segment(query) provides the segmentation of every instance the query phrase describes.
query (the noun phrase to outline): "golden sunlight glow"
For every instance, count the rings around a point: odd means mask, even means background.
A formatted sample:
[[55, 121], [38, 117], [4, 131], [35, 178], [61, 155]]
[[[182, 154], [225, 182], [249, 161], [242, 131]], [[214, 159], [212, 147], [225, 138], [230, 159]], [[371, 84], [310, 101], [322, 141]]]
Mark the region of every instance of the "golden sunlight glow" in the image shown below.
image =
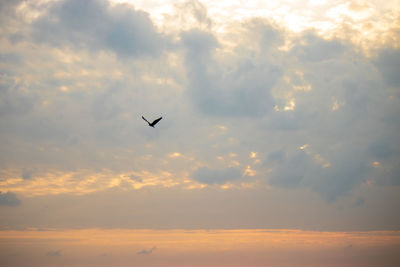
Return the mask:
[[176, 158], [182, 156], [181, 153], [177, 152], [173, 152], [173, 153], [168, 154], [168, 157], [172, 158]]
[[62, 86], [59, 87], [60, 91], [64, 92], [68, 92], [69, 90], [68, 86], [64, 86], [66, 85]]
[[231, 144], [234, 144], [238, 142], [239, 141], [235, 138], [232, 137], [228, 138], [228, 142]]
[[219, 130], [224, 132], [228, 130], [228, 128], [226, 126], [222, 125], [218, 125], [217, 127]]
[[334, 111], [338, 110], [339, 108], [339, 104], [337, 100], [335, 99], [333, 102], [333, 104], [331, 110]]
[[[36, 19], [42, 15], [45, 11], [44, 9], [36, 8], [35, 9], [35, 5], [30, 4], [31, 1], [23, 1], [18, 5], [16, 9], [16, 14], [26, 21], [26, 22], [31, 23]], [[44, 4], [48, 4], [46, 3], [57, 1], [55, 0], [38, 0], [37, 3]]]
[[[102, 191], [115, 187], [119, 187], [126, 190], [130, 188], [138, 190], [145, 187], [154, 186], [168, 187], [177, 186], [184, 182], [180, 179], [176, 179], [169, 171], [163, 171], [152, 173], [147, 171], [133, 172], [116, 173], [110, 170], [105, 169], [100, 172], [95, 172], [88, 170], [80, 170], [73, 172], [64, 172], [55, 170], [42, 173], [38, 173], [31, 179], [22, 180], [19, 170], [1, 170], [4, 179], [0, 181], [0, 191], [5, 192], [12, 191], [29, 197], [43, 195], [56, 195], [66, 193], [81, 195]], [[128, 184], [128, 188], [124, 187]]]
[[296, 102], [294, 98], [293, 98], [289, 100], [289, 102], [284, 108], [285, 111], [292, 111], [294, 110], [296, 106]]
[[[393, 41], [393, 37], [399, 41], [399, 37], [394, 37], [399, 26], [399, 8], [392, 8], [399, 5], [398, 0], [390, 0], [383, 2], [373, 2], [365, 0], [353, 1], [340, 0], [333, 3], [327, 0], [291, 1], [282, 0], [274, 1], [221, 1], [203, 0], [199, 2], [206, 8], [208, 17], [212, 20], [211, 27], [216, 33], [225, 34], [225, 30], [233, 23], [253, 18], [265, 18], [290, 31], [298, 33], [311, 28], [325, 38], [341, 37], [351, 41], [365, 50]], [[111, 0], [115, 3], [127, 2], [135, 6], [135, 8], [144, 10], [148, 12], [159, 28], [164, 28], [173, 27], [182, 30], [182, 26], [188, 29], [202, 26], [203, 21], [199, 21], [195, 14], [191, 14], [192, 10], [183, 10], [182, 8], [187, 6], [184, 1], [177, 3], [173, 0], [161, 1], [121, 0]], [[387, 35], [390, 31], [393, 35]], [[187, 17], [184, 21], [182, 17]]]
[[246, 168], [245, 172], [244, 170], [244, 175], [253, 177], [254, 176], [256, 175], [256, 171], [252, 169], [250, 165], [249, 164]]
[[237, 167], [241, 165], [240, 162], [236, 161], [238, 160], [235, 160], [231, 161], [231, 163], [232, 165]]
[[375, 161], [371, 164], [374, 165], [372, 166], [376, 168], [381, 166], [381, 163], [377, 161]]
[[308, 85], [294, 85], [293, 88], [295, 91], [311, 91], [312, 89], [311, 85], [307, 84]]
[[304, 144], [304, 145], [299, 147], [299, 149], [304, 150], [310, 146], [308, 144]]
[[253, 158], [253, 164], [257, 164], [261, 162], [258, 158], [258, 153], [256, 152], [250, 152], [250, 155], [249, 155], [252, 160]]
[[330, 167], [331, 165], [331, 163], [320, 155], [321, 154], [315, 154], [314, 156], [314, 160], [318, 163], [324, 168]]
[[234, 185], [230, 183], [227, 183], [220, 186], [220, 188], [224, 190], [230, 189], [234, 187]]

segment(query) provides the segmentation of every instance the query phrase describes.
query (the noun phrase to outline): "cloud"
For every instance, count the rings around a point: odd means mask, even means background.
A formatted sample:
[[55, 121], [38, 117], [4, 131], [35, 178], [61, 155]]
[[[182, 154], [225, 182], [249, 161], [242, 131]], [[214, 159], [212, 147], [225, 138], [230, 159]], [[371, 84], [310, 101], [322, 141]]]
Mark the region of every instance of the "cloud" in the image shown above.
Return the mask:
[[[237, 48], [238, 54], [233, 55], [230, 61], [215, 57], [219, 46], [218, 41], [211, 33], [197, 30], [192, 30], [182, 33], [181, 37], [181, 41], [185, 51], [185, 66], [187, 70], [188, 82], [188, 95], [198, 109], [205, 115], [234, 117], [241, 116], [262, 116], [273, 110], [274, 104], [274, 100], [271, 94], [271, 90], [283, 73], [280, 67], [266, 59], [257, 60], [255, 56], [247, 55], [241, 51], [244, 47]], [[275, 39], [275, 31], [271, 29], [271, 26], [265, 24], [256, 29], [263, 28], [266, 37], [260, 41], [261, 50], [270, 47], [277, 49], [276, 42], [269, 43], [264, 40], [270, 38]]]
[[139, 177], [135, 175], [130, 175], [129, 178], [133, 181], [141, 183], [144, 181]]
[[[89, 56], [91, 51], [112, 51], [120, 56], [137, 56], [161, 52], [165, 47], [165, 35], [156, 29], [148, 14], [127, 5], [111, 5], [108, 1], [87, 1], [58, 1], [47, 4], [48, 9], [30, 25], [33, 38], [31, 45], [41, 53], [37, 58], [32, 57], [34, 53], [21, 43], [3, 57], [7, 63], [15, 65], [1, 90], [0, 113], [15, 116], [2, 122], [5, 136], [14, 140], [14, 145], [5, 144], [11, 156], [9, 161], [27, 163], [34, 157], [36, 162], [63, 168], [99, 169], [106, 167], [122, 174], [131, 171], [131, 159], [144, 158], [143, 155], [153, 155], [151, 160], [135, 160], [135, 169], [156, 168], [160, 171], [168, 170], [172, 177], [180, 177], [185, 171], [180, 160], [169, 164], [161, 157], [170, 153], [170, 148], [175, 146], [192, 159], [184, 163], [209, 165], [213, 156], [232, 152], [239, 154], [235, 164], [245, 162], [240, 153], [248, 153], [247, 145], [267, 156], [263, 166], [272, 167], [272, 172], [259, 178], [273, 186], [289, 188], [309, 187], [328, 199], [335, 199], [353, 190], [372, 174], [368, 166], [374, 161], [384, 161], [386, 177], [396, 173], [392, 163], [398, 153], [395, 128], [399, 125], [396, 93], [386, 89], [386, 83], [394, 84], [393, 74], [387, 74], [396, 67], [396, 49], [384, 49], [372, 60], [357, 52], [354, 46], [341, 39], [326, 39], [311, 30], [294, 36], [262, 18], [233, 23], [225, 36], [212, 30], [213, 21], [208, 17], [206, 7], [196, 2], [188, 2], [179, 8], [193, 12], [195, 22], [204, 26], [178, 32], [175, 50], [168, 50], [168, 58], [160, 57], [133, 63], [116, 60], [106, 53], [98, 57]], [[157, 114], [164, 112], [168, 115], [161, 132], [141, 128], [140, 113], [148, 109]], [[207, 184], [223, 184], [230, 180], [222, 170], [200, 169], [191, 174], [194, 180]], [[26, 68], [25, 55], [35, 63], [45, 62], [41, 72], [53, 73], [45, 76]], [[231, 130], [220, 136], [207, 139], [214, 124], [226, 124]], [[311, 156], [297, 148], [307, 142], [315, 150]], [[314, 159], [319, 155], [332, 165], [325, 168]], [[202, 142], [187, 142], [183, 145], [181, 140], [192, 140], [196, 133]], [[35, 83], [15, 84], [32, 76]], [[64, 49], [48, 52], [46, 45], [51, 45]], [[160, 149], [158, 153], [149, 147], [155, 143]], [[32, 73], [29, 77], [21, 76], [20, 72]], [[289, 110], [284, 109], [291, 100], [293, 104]], [[31, 178], [31, 173], [25, 172], [22, 177]], [[28, 145], [34, 142], [37, 146], [32, 150]], [[241, 178], [238, 169], [233, 177]], [[277, 141], [268, 144], [263, 139]], [[58, 62], [68, 58], [68, 63]], [[397, 182], [395, 177], [387, 180]]]
[[368, 149], [369, 151], [372, 155], [374, 157], [378, 160], [383, 160], [388, 159], [399, 154], [400, 153], [399, 148], [399, 147], [395, 145], [396, 146], [392, 145], [395, 144], [395, 140], [391, 138], [388, 136], [383, 136], [378, 139], [372, 141], [369, 146]]
[[[34, 97], [27, 93], [21, 82], [16, 81], [12, 75], [5, 73], [2, 77], [0, 84], [0, 117], [8, 115], [21, 115], [33, 110], [34, 104]], [[7, 55], [9, 56], [3, 54], [0, 58], [3, 57], [7, 57], [13, 64], [18, 61], [18, 57]]]
[[116, 118], [122, 111], [120, 105], [118, 104], [118, 100], [115, 100], [116, 96], [119, 93], [117, 89], [111, 88], [104, 93], [102, 94], [98, 94], [93, 101], [92, 108], [92, 114], [94, 119], [99, 121], [104, 120], [111, 120]]
[[148, 14], [142, 11], [135, 10], [132, 5], [124, 4], [111, 5], [107, 0], [90, 0], [86, 1], [72, 0], [62, 0], [51, 4], [46, 14], [38, 18], [33, 24], [33, 37], [37, 42], [46, 43], [59, 47], [70, 46], [92, 50], [107, 50], [112, 51], [122, 58], [126, 57], [155, 56], [159, 55], [162, 49], [166, 43], [166, 39], [159, 33], [153, 24]]
[[308, 62], [317, 62], [329, 60], [334, 59], [341, 57], [344, 52], [348, 49], [339, 39], [327, 40], [318, 37], [314, 32], [310, 31], [305, 33], [300, 37], [300, 41], [291, 49], [291, 53], [293, 53], [301, 60]]
[[[195, 59], [194, 62], [199, 61], [198, 63], [206, 64], [208, 58], [203, 57], [209, 57], [215, 48], [220, 47], [220, 45], [215, 37], [212, 33], [195, 29], [181, 33], [181, 41], [183, 46], [186, 50], [187, 55], [192, 59]], [[189, 59], [188, 63], [191, 61]]]
[[365, 199], [361, 197], [359, 197], [354, 201], [354, 205], [358, 207], [360, 207], [365, 204]]
[[321, 194], [323, 198], [329, 201], [334, 201], [338, 197], [347, 193], [355, 187], [366, 181], [366, 175], [368, 171], [368, 161], [360, 154], [355, 153], [348, 150], [346, 154], [341, 154], [339, 158], [332, 160], [331, 166], [320, 169], [318, 173], [315, 174], [316, 178], [312, 184], [312, 188]]
[[[355, 47], [342, 40], [333, 39], [326, 40], [312, 32], [307, 32], [298, 37], [286, 56], [293, 59], [282, 67], [286, 70], [283, 78], [279, 84], [275, 95], [280, 111], [273, 112], [265, 120], [267, 129], [274, 132], [271, 137], [279, 136], [281, 149], [267, 151], [267, 166], [272, 166], [272, 171], [268, 176], [268, 183], [274, 186], [292, 188], [308, 187], [319, 193], [325, 200], [332, 201], [351, 192], [369, 179], [378, 180], [383, 176], [376, 171], [384, 168], [387, 177], [392, 176], [394, 159], [398, 153], [399, 144], [394, 137], [399, 128], [400, 122], [394, 113], [400, 110], [393, 105], [400, 102], [398, 96], [388, 87], [383, 79], [390, 80], [393, 86], [395, 80], [389, 74], [380, 76], [377, 67], [386, 53], [382, 51], [377, 58], [368, 58], [356, 51]], [[387, 162], [387, 166], [373, 170], [371, 166], [375, 160]], [[289, 97], [295, 104], [293, 110], [283, 110], [283, 106]], [[396, 53], [390, 52], [394, 59], [388, 60], [388, 70], [395, 69]], [[306, 143], [310, 145], [310, 150], [298, 151], [299, 146]], [[398, 180], [393, 177], [385, 179], [394, 183]]]
[[282, 151], [270, 153], [269, 158], [275, 162], [276, 162], [276, 166], [273, 171], [268, 180], [269, 183], [274, 186], [291, 187], [296, 187], [302, 184], [304, 176], [305, 176], [312, 166], [312, 162], [308, 156], [304, 151], [301, 150], [289, 156]]
[[33, 174], [34, 172], [35, 171], [31, 170], [24, 169], [22, 173], [22, 177], [24, 180], [28, 180], [33, 178]]
[[[235, 225], [244, 227], [294, 225], [325, 228], [340, 227], [346, 223], [322, 221], [293, 222], [292, 218], [315, 218], [314, 213], [331, 213], [340, 218], [340, 211], [333, 211], [340, 205], [350, 208], [347, 214], [354, 214], [354, 200], [359, 196], [366, 200], [363, 208], [373, 215], [382, 199], [392, 204], [385, 214], [394, 213], [398, 200], [386, 191], [389, 187], [396, 193], [400, 183], [398, 161], [400, 153], [400, 99], [397, 73], [399, 48], [383, 47], [366, 56], [347, 39], [324, 35], [319, 31], [291, 32], [265, 19], [245, 19], [220, 23], [214, 16], [215, 11], [195, 0], [175, 5], [181, 10], [169, 16], [181, 15], [185, 26], [169, 28], [169, 23], [155, 25], [151, 18], [160, 18], [159, 14], [148, 14], [127, 4], [115, 4], [108, 1], [60, 1], [23, 2], [18, 8], [10, 1], [1, 1], [2, 24], [0, 97], [1, 191], [14, 192], [31, 200], [50, 199], [52, 194], [61, 197], [50, 213], [39, 212], [47, 203], [30, 207], [26, 200], [17, 211], [26, 210], [18, 219], [14, 209], [6, 208], [2, 218], [3, 225], [78, 227], [82, 224], [88, 227], [223, 227]], [[390, 222], [370, 220], [366, 211], [362, 219], [347, 223], [353, 226], [360, 222], [371, 229], [392, 226]], [[156, 130], [146, 126], [140, 115], [152, 118], [165, 117]], [[292, 205], [303, 192], [302, 199], [295, 207], [300, 210], [309, 203], [307, 216], [293, 214]], [[20, 203], [13, 193], [1, 194], [2, 202], [7, 203]], [[89, 205], [75, 205], [78, 194], [82, 199], [93, 197]], [[248, 209], [271, 204], [264, 217], [257, 217], [261, 209]], [[218, 186], [235, 182], [235, 190], [220, 191]], [[271, 215], [278, 207], [286, 207], [276, 220]], [[60, 220], [59, 205], [67, 211]], [[250, 151], [257, 151], [257, 159], [249, 158]], [[70, 221], [70, 214], [76, 214], [76, 220]], [[181, 157], [169, 157], [178, 151]], [[123, 193], [133, 198], [117, 197]], [[284, 206], [289, 196], [292, 203]], [[224, 168], [220, 166], [240, 166], [236, 168]], [[180, 19], [166, 18], [174, 23]], [[244, 178], [247, 173], [255, 176]], [[79, 206], [79, 214], [73, 208]]]
[[[199, 1], [195, 0], [188, 0], [181, 3], [175, 4], [175, 9], [176, 7], [177, 14], [173, 14], [179, 17], [180, 22], [180, 26], [185, 28], [185, 26], [189, 25], [193, 27], [199, 26], [198, 27], [207, 29], [211, 27], [212, 21], [208, 16], [208, 11], [206, 6]], [[175, 19], [172, 16], [171, 19]]]
[[141, 255], [148, 255], [153, 253], [153, 251], [157, 248], [155, 247], [152, 248], [148, 250], [146, 250], [144, 249], [136, 253], [136, 254]]
[[3, 193], [0, 190], [0, 205], [5, 206], [18, 206], [22, 203], [21, 202], [14, 193], [11, 192]]
[[61, 250], [53, 250], [48, 252], [47, 251], [46, 256], [51, 257], [60, 257], [61, 255]]
[[9, 22], [10, 19], [15, 19], [15, 8], [23, 1], [21, 0], [5, 0], [0, 2], [0, 23], [3, 25]]
[[272, 171], [268, 176], [268, 184], [275, 186], [289, 188], [309, 187], [320, 194], [322, 198], [328, 201], [334, 201], [339, 197], [344, 195], [362, 183], [366, 181], [366, 176], [370, 170], [369, 163], [369, 158], [365, 156], [354, 147], [350, 146], [335, 152], [329, 151], [333, 154], [327, 156], [327, 158], [323, 158], [318, 154], [313, 151], [305, 149], [295, 151], [294, 153], [290, 153], [281, 151], [271, 153], [268, 158], [269, 164], [268, 166], [272, 166]]
[[378, 56], [374, 61], [375, 64], [383, 76], [386, 83], [390, 86], [396, 88], [400, 88], [400, 78], [398, 74], [398, 69], [400, 69], [400, 49], [386, 48], [381, 50]]
[[221, 185], [227, 183], [227, 182], [236, 180], [242, 177], [242, 175], [239, 169], [235, 168], [217, 169], [210, 169], [207, 167], [201, 167], [192, 173], [192, 178], [197, 181], [204, 184], [216, 184]]

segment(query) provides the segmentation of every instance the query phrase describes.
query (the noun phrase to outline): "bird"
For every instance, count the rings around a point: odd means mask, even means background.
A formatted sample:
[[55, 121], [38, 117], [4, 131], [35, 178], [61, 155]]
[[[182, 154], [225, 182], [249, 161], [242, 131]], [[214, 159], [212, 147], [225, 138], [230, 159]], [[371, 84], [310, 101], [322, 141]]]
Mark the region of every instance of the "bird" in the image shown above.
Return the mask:
[[161, 117], [155, 120], [151, 123], [143, 116], [142, 115], [142, 119], [146, 121], [149, 125], [149, 126], [154, 128], [154, 126], [163, 118]]

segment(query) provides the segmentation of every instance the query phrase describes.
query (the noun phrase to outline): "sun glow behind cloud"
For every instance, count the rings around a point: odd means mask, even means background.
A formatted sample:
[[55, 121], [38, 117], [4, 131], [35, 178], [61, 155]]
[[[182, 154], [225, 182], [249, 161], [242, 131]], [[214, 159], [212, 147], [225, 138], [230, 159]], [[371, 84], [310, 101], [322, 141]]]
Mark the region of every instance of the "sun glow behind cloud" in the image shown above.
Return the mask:
[[[208, 15], [212, 18], [212, 26], [215, 32], [220, 32], [223, 36], [233, 22], [242, 21], [255, 17], [267, 19], [288, 30], [297, 33], [311, 29], [315, 30], [322, 36], [326, 38], [340, 37], [348, 38], [365, 51], [396, 41], [399, 45], [399, 38], [395, 32], [400, 28], [399, 13], [399, 3], [395, 0], [387, 1], [383, 4], [379, 1], [367, 1], [363, 0], [355, 1], [338, 0], [340, 1], [310, 0], [287, 1], [289, 0], [269, 1], [211, 1], [205, 0], [200, 2], [207, 8]], [[150, 13], [155, 22], [161, 27], [166, 24], [170, 25], [168, 21], [172, 19], [165, 14], [171, 14], [178, 5], [185, 1], [152, 1], [130, 0], [112, 0], [116, 3], [129, 3]], [[186, 24], [175, 25], [178, 27], [183, 26], [189, 29], [191, 24], [185, 20]], [[197, 24], [197, 20], [193, 25]]]

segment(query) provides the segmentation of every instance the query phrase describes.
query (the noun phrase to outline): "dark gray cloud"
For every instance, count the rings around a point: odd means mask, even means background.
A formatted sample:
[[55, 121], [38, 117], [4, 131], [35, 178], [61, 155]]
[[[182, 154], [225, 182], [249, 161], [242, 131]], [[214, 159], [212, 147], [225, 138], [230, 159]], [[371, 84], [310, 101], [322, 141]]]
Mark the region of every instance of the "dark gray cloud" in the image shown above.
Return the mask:
[[0, 53], [0, 62], [5, 63], [12, 65], [18, 65], [16, 64], [21, 63], [22, 59], [21, 56], [16, 53]]
[[33, 178], [34, 170], [28, 169], [24, 169], [22, 172], [22, 177], [24, 180], [28, 180]]
[[374, 177], [373, 181], [374, 181], [376, 185], [385, 186], [400, 186], [400, 167], [398, 163], [398, 154], [396, 154], [396, 157], [390, 158], [383, 161], [381, 161], [380, 166], [371, 170], [370, 176]]
[[63, 1], [55, 2], [51, 4], [47, 13], [35, 21], [33, 25], [33, 37], [38, 42], [43, 42], [58, 46], [71, 46], [79, 48], [83, 48], [93, 51], [105, 49], [113, 51], [119, 56], [123, 58], [127, 56], [141, 56], [145, 55], [150, 56], [159, 55], [164, 45], [166, 40], [156, 29], [149, 17], [147, 13], [134, 9], [131, 5], [123, 4], [111, 5], [107, 0], [91, 0], [85, 1], [73, 0]]
[[291, 188], [297, 187], [301, 184], [304, 183], [303, 178], [307, 173], [313, 165], [311, 160], [305, 152], [301, 150], [292, 155], [287, 155], [281, 151], [272, 153], [268, 157], [274, 162], [276, 167], [270, 176], [268, 181], [272, 186], [293, 187]]
[[[220, 46], [215, 36], [211, 33], [195, 29], [182, 33], [181, 36], [182, 43], [186, 51], [188, 58], [188, 64], [192, 59], [200, 64], [213, 63], [207, 61], [212, 54], [214, 49]], [[195, 67], [193, 70], [197, 70]], [[200, 70], [205, 71], [202, 69], [198, 69]]]
[[368, 148], [369, 151], [375, 159], [380, 160], [385, 160], [400, 154], [398, 143], [396, 145], [396, 140], [391, 138], [388, 136], [382, 136], [378, 138], [380, 139], [372, 140]]
[[328, 201], [334, 201], [338, 197], [347, 193], [357, 186], [366, 181], [366, 175], [368, 171], [368, 165], [370, 164], [367, 159], [360, 154], [357, 154], [349, 150], [348, 153], [341, 154], [339, 158], [333, 160], [330, 167], [320, 169], [313, 181], [311, 187], [315, 190], [320, 193], [322, 197]]
[[374, 60], [377, 67], [382, 74], [384, 78], [388, 85], [396, 88], [400, 88], [400, 77], [399, 73], [400, 65], [400, 49], [387, 48], [381, 50], [377, 58]]
[[216, 169], [210, 169], [207, 167], [200, 167], [192, 174], [192, 178], [197, 181], [204, 184], [217, 184], [221, 185], [226, 183], [230, 181], [234, 181], [242, 177], [240, 170], [236, 168]]
[[134, 175], [130, 175], [129, 178], [133, 181], [141, 183], [142, 181], [143, 180], [139, 177]]
[[157, 248], [155, 247], [152, 248], [148, 250], [144, 249], [140, 251], [139, 251], [135, 254], [142, 255], [148, 255], [153, 253], [153, 251]]
[[18, 206], [22, 203], [21, 202], [14, 193], [10, 192], [4, 193], [0, 192], [0, 205], [7, 206]]
[[365, 199], [361, 197], [359, 197], [354, 201], [354, 205], [358, 207], [362, 207], [360, 206], [364, 205], [365, 201]]
[[269, 118], [268, 124], [268, 128], [272, 130], [287, 131], [295, 131], [305, 127], [307, 123], [308, 124], [312, 123], [313, 118], [316, 115], [308, 110], [301, 110], [303, 111], [291, 112], [281, 112], [273, 114]]
[[182, 44], [185, 49], [185, 65], [187, 70], [188, 82], [188, 95], [199, 110], [206, 115], [219, 116], [261, 116], [271, 111], [274, 105], [274, 100], [270, 91], [282, 74], [282, 70], [277, 65], [273, 64], [266, 60], [258, 62], [251, 57], [244, 57], [240, 56], [237, 60], [226, 62], [219, 60], [215, 57], [216, 49], [219, 45], [217, 40], [211, 33], [192, 30], [181, 34]]
[[310, 31], [303, 34], [297, 44], [292, 48], [291, 52], [295, 54], [300, 60], [304, 61], [308, 61], [315, 62], [328, 60], [332, 59], [336, 59], [342, 55], [350, 47], [346, 47], [339, 39], [327, 40], [321, 38], [317, 36], [314, 32]]
[[47, 251], [46, 256], [51, 257], [60, 257], [61, 255], [61, 250], [53, 250], [48, 252]]
[[268, 154], [268, 160], [272, 162], [276, 162], [280, 163], [284, 161], [286, 158], [286, 156], [284, 152], [282, 151], [273, 151]]
[[[267, 118], [268, 130], [281, 134], [280, 143], [284, 149], [268, 153], [267, 160], [273, 168], [268, 180], [271, 185], [291, 188], [310, 187], [328, 201], [332, 201], [350, 192], [368, 179], [379, 180], [384, 176], [386, 183], [396, 183], [397, 179], [393, 174], [395, 157], [399, 155], [399, 143], [395, 137], [400, 125], [393, 113], [399, 108], [394, 107], [394, 103], [400, 103], [397, 95], [384, 84], [375, 68], [386, 58], [387, 63], [387, 72], [382, 68], [383, 77], [393, 85], [395, 84], [394, 76], [388, 73], [396, 68], [396, 53], [391, 50], [380, 53], [378, 59], [370, 59], [355, 51], [351, 45], [339, 40], [324, 40], [313, 33], [309, 32], [300, 37], [287, 55], [294, 59], [284, 68], [290, 71], [286, 74], [291, 78], [291, 83], [280, 89], [291, 94], [295, 100], [296, 105], [293, 111], [271, 113]], [[296, 90], [289, 87], [309, 83], [311, 91]], [[388, 162], [386, 166], [375, 169], [371, 168], [373, 161]], [[291, 76], [290, 69], [298, 69], [301, 73], [301, 79]], [[311, 145], [311, 151], [295, 151], [303, 144]], [[389, 60], [387, 54], [393, 55], [393, 59]]]
[[16, 7], [24, 0], [3, 0], [5, 1], [0, 1], [0, 24], [4, 25], [8, 23], [10, 19], [16, 19]]
[[[322, 147], [306, 148], [302, 150], [296, 148], [295, 150], [288, 148], [283, 151], [271, 152], [267, 158], [267, 165], [272, 170], [268, 175], [268, 183], [273, 186], [293, 189], [300, 188], [309, 188], [316, 192], [325, 200], [329, 202], [335, 201], [340, 197], [344, 196], [369, 179], [379, 179], [383, 175], [374, 176], [372, 165], [374, 159], [370, 157], [365, 147], [361, 148], [352, 142], [356, 142], [351, 138], [348, 142], [338, 141], [332, 147], [328, 143], [335, 140], [325, 137], [326, 142]], [[316, 150], [323, 152], [323, 157], [315, 151]], [[312, 134], [311, 138], [315, 138]]]
[[387, 173], [385, 173], [388, 181], [389, 181], [388, 183], [389, 185], [400, 186], [400, 167], [397, 163], [399, 162], [397, 161], [395, 161], [393, 165], [387, 168], [389, 169], [383, 171]]
[[[11, 115], [20, 115], [32, 110], [35, 102], [34, 97], [24, 90], [23, 85], [19, 82], [11, 75], [3, 73], [2, 77], [0, 80], [0, 116]], [[15, 58], [13, 55], [10, 59], [11, 61], [15, 62]]]

